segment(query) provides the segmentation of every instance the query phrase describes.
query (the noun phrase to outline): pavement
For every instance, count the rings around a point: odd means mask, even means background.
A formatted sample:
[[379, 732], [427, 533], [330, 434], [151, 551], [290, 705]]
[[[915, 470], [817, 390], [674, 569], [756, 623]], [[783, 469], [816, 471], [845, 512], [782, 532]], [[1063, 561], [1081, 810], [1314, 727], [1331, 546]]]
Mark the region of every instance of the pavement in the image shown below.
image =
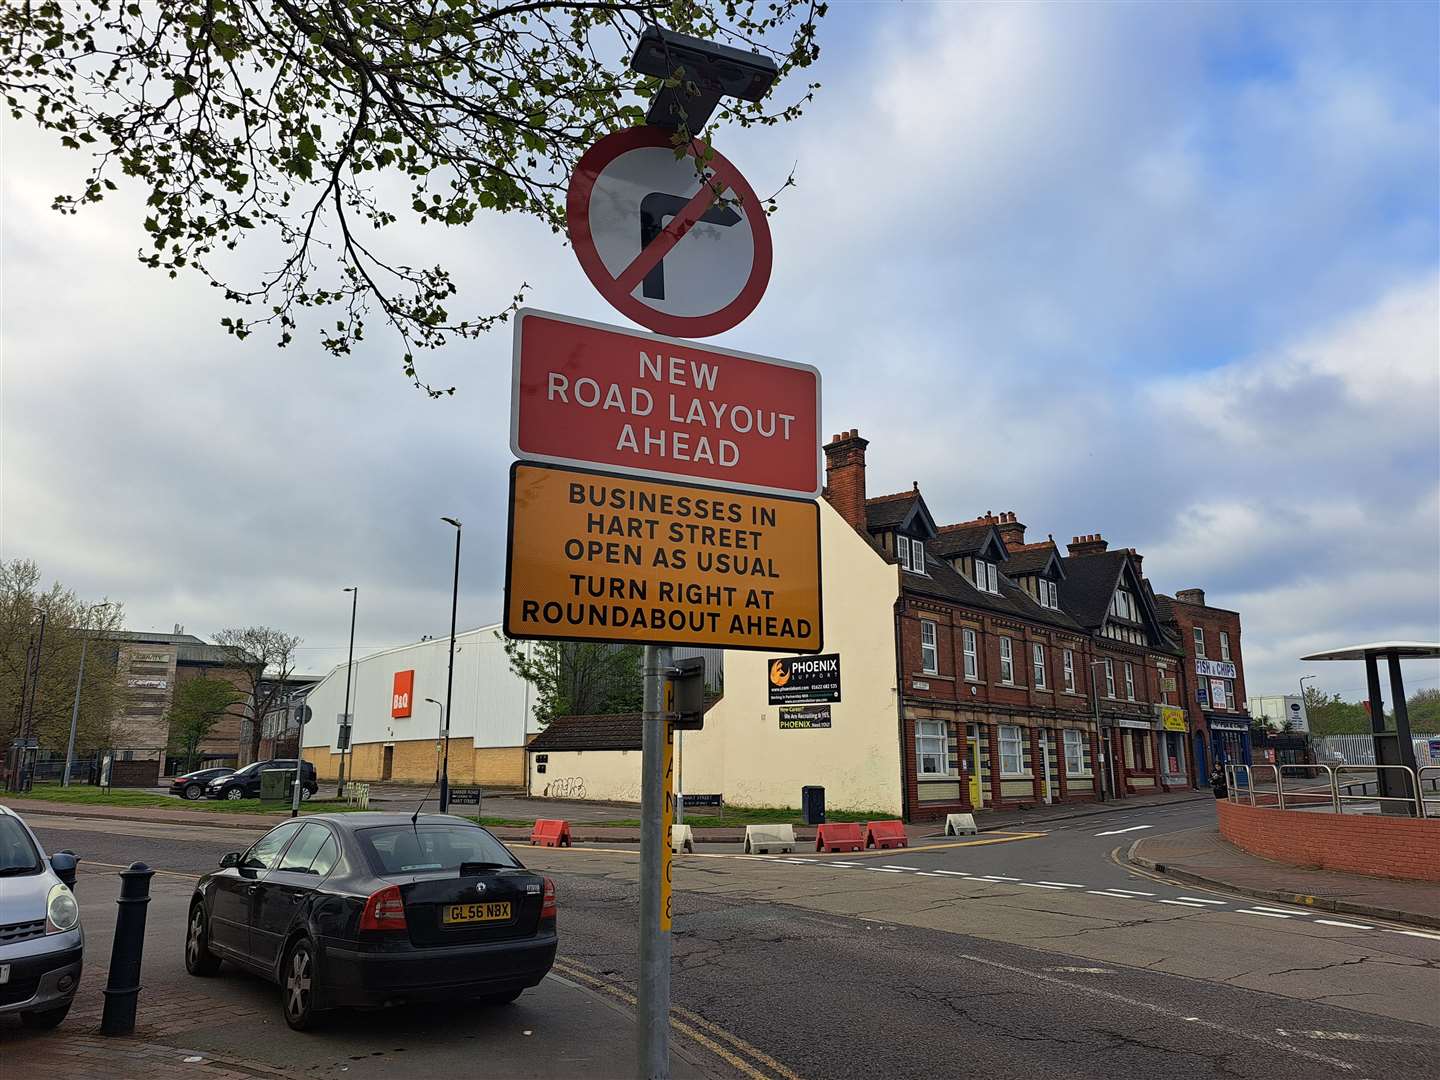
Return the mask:
[[[1170, 880], [1123, 859], [1133, 838], [1214, 827], [1213, 798], [1159, 805], [1135, 799], [1108, 813], [1052, 819], [1039, 828], [993, 829], [978, 837], [930, 838], [903, 851], [756, 857], [730, 849], [675, 856], [672, 1045], [700, 1074], [778, 1080], [984, 1075], [989, 1080], [1188, 1076], [1284, 1080], [1336, 1077], [1430, 1080], [1440, 1049], [1440, 1015], [1434, 1005], [1440, 933], [1264, 901]], [[222, 852], [246, 842], [238, 830], [36, 815], [31, 821], [46, 845], [82, 854], [81, 899], [92, 940], [92, 976], [109, 950], [103, 923], [113, 921], [114, 869], [138, 857], [159, 868], [140, 1014], [156, 1023], [150, 1039], [171, 1054], [184, 1049], [249, 1077], [277, 1069], [323, 1078], [483, 1075], [631, 1076], [631, 1005], [638, 975], [637, 850], [634, 844], [515, 849], [525, 863], [553, 877], [559, 892], [561, 947], [553, 986], [497, 1013], [454, 1008], [353, 1014], [315, 1036], [296, 1036], [283, 1025], [274, 988], [229, 970], [204, 981], [181, 974], [179, 899]], [[86, 1045], [66, 1027], [28, 1040], [21, 1075], [117, 1075], [115, 1068], [54, 1066], [57, 1048]], [[571, 1010], [602, 1018], [613, 1004], [612, 1031], [569, 1027]], [[0, 1074], [10, 1080], [10, 1029], [0, 1030]]]
[[1440, 889], [1433, 883], [1415, 882], [1298, 867], [1251, 854], [1226, 841], [1214, 827], [1179, 831], [1135, 840], [1126, 855], [1132, 863], [1174, 879], [1220, 888], [1261, 899], [1304, 905], [1326, 911], [1398, 921], [1412, 925], [1440, 928]]

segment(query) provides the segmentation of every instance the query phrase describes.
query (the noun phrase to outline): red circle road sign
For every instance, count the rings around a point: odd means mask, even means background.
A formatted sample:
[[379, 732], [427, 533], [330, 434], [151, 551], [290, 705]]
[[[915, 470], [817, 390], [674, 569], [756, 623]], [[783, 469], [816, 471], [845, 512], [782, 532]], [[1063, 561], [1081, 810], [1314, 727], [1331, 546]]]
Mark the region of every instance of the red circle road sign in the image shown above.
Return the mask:
[[[750, 185], [731, 162], [715, 151], [705, 167], [711, 183], [702, 186], [693, 154], [706, 152], [705, 144], [692, 145], [691, 153], [676, 159], [669, 132], [656, 127], [638, 127], [609, 135], [592, 146], [578, 162], [567, 193], [567, 218], [571, 239], [583, 270], [601, 294], [620, 312], [655, 332], [690, 338], [713, 336], [738, 324], [756, 307], [769, 281], [773, 247], [764, 210]], [[716, 206], [715, 187], [730, 198]]]

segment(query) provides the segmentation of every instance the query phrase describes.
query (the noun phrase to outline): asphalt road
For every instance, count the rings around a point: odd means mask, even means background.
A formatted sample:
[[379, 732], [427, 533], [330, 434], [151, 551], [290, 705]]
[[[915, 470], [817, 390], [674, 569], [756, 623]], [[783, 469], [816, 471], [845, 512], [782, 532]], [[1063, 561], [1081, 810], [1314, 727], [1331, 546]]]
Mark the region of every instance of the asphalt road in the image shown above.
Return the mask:
[[[1203, 824], [1214, 808], [1204, 802], [1115, 813], [1054, 824], [1048, 834], [1021, 839], [993, 835], [881, 854], [747, 858], [716, 854], [678, 857], [674, 983], [678, 1020], [726, 1044], [752, 1047], [738, 1067], [703, 1061], [712, 1070], [785, 1077], [1034, 1076], [1311, 1078], [1328, 1075], [1393, 1080], [1434, 1076], [1440, 1050], [1440, 935], [1344, 919], [1158, 882], [1114, 862], [1114, 852], [1138, 836]], [[555, 876], [560, 888], [563, 975], [573, 984], [632, 991], [636, 972], [636, 856], [633, 849], [521, 850], [524, 861]], [[452, 1013], [343, 1020], [322, 1042], [308, 1042], [310, 1069], [348, 1057], [361, 1075], [398, 1075], [402, 1059], [406, 1071], [431, 1064], [416, 1048], [434, 1042], [445, 1066], [477, 1047], [467, 1036], [501, 1039], [496, 1019]], [[48, 846], [76, 849], [94, 872], [138, 858], [182, 875], [203, 871], [248, 838], [237, 830], [41, 818], [33, 822]], [[288, 1035], [257, 979], [232, 980], [255, 1000], [255, 1020], [226, 1025], [230, 1046], [255, 1045], [255, 1030]], [[536, 998], [529, 1015], [560, 1039], [574, 1036], [557, 1026], [566, 1003]], [[629, 1060], [591, 1061], [584, 1075], [627, 1076]]]

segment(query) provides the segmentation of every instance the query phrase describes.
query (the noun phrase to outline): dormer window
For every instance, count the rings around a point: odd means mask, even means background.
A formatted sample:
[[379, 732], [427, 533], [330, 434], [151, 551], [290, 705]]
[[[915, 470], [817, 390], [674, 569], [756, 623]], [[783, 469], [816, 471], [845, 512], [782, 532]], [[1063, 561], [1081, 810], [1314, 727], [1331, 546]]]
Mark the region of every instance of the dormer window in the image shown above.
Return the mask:
[[898, 558], [902, 567], [915, 573], [925, 574], [925, 557], [924, 542], [917, 539], [912, 539], [903, 535], [897, 535], [896, 541]]
[[996, 564], [977, 558], [974, 562], [974, 583], [976, 588], [982, 591], [999, 594], [998, 582], [998, 576]]
[[1058, 597], [1058, 589], [1056, 583], [1045, 578], [1038, 578], [1037, 583], [1037, 601], [1041, 607], [1059, 610]]
[[1131, 593], [1123, 589], [1117, 589], [1112, 597], [1111, 614], [1136, 622], [1140, 621], [1139, 609]]

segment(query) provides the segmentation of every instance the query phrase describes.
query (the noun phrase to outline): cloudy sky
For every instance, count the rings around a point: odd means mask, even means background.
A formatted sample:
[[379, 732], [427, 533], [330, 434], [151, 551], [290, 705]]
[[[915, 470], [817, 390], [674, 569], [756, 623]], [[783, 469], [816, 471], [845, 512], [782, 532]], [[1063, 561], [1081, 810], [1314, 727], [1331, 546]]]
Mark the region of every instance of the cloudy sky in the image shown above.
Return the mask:
[[[1309, 670], [1322, 687], [1360, 696], [1359, 667], [1296, 661], [1318, 647], [1386, 638], [1440, 638], [1440, 72], [1436, 5], [1009, 5], [838, 3], [822, 26], [821, 96], [806, 117], [782, 130], [716, 132], [715, 141], [763, 193], [798, 175], [774, 220], [775, 276], [757, 313], [716, 342], [818, 365], [825, 378], [824, 433], [857, 426], [868, 439], [871, 494], [920, 485], [938, 519], [1014, 509], [1036, 536], [1094, 532], [1141, 551], [1158, 590], [1203, 586], [1212, 603], [1242, 612], [1249, 691], [1285, 693]], [[28, 557], [82, 593], [123, 599], [129, 627], [210, 633], [224, 626], [262, 622], [304, 635], [301, 669], [320, 672], [344, 656], [351, 584], [359, 584], [358, 650], [447, 632], [453, 535], [441, 514], [465, 520], [460, 624], [497, 621], [503, 577], [510, 337], [507, 329], [426, 360], [422, 376], [458, 393], [434, 402], [408, 387], [382, 334], [343, 362], [307, 345], [276, 352], [260, 334], [241, 344], [221, 333], [216, 293], [136, 266], [141, 210], [132, 192], [69, 219], [46, 209], [77, 159], [7, 118], [3, 146], [3, 557]], [[448, 260], [476, 310], [500, 306], [524, 279], [534, 307], [623, 322], [588, 285], [570, 250], [538, 222], [493, 218], [447, 236], [410, 226], [394, 230], [392, 252]], [[1440, 666], [1406, 665], [1412, 687], [1440, 685]]]

